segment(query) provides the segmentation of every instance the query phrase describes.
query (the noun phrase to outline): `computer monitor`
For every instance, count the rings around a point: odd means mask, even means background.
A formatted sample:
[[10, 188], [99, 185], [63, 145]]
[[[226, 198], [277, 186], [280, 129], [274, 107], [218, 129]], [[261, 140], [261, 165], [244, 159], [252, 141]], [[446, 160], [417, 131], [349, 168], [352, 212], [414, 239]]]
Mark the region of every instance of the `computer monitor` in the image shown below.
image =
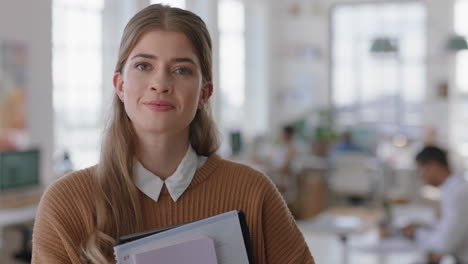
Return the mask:
[[14, 151], [0, 152], [0, 192], [11, 189], [37, 185], [39, 184], [39, 150], [30, 150], [26, 151]]
[[243, 147], [242, 140], [242, 135], [240, 131], [233, 131], [231, 132], [230, 133], [230, 139], [231, 149], [232, 155], [237, 155], [241, 153]]

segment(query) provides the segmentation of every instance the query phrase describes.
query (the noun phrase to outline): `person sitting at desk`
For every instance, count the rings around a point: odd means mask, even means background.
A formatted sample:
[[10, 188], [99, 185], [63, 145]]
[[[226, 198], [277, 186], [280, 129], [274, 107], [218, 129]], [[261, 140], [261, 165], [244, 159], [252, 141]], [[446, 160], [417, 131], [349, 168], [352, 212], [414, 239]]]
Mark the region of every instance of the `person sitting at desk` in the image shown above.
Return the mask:
[[364, 150], [356, 144], [355, 145], [351, 131], [347, 130], [342, 134], [342, 135], [340, 140], [334, 145], [332, 151], [335, 152], [361, 152]]
[[446, 152], [438, 147], [432, 146], [426, 146], [416, 157], [416, 161], [423, 179], [427, 184], [441, 188], [441, 200], [440, 204], [441, 214], [441, 218], [434, 226], [428, 227], [419, 226], [414, 224], [405, 227], [402, 231], [408, 237], [415, 240], [419, 244], [428, 251], [430, 256], [436, 256], [451, 255], [458, 259], [459, 263], [468, 263], [468, 184], [462, 175], [453, 174], [449, 165]]
[[292, 176], [292, 164], [298, 153], [298, 151], [295, 145], [294, 140], [295, 130], [293, 126], [285, 125], [282, 130], [281, 141], [278, 147], [273, 151], [271, 159], [271, 168], [270, 173], [277, 175], [276, 183], [279, 189], [283, 193], [289, 189], [294, 188], [294, 179]]

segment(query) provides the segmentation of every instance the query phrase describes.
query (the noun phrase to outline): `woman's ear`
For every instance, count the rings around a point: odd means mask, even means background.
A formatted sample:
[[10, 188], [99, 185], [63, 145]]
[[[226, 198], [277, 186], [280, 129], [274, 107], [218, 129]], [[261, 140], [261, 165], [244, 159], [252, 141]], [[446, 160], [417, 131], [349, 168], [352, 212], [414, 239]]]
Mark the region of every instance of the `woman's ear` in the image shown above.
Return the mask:
[[113, 80], [113, 82], [116, 93], [122, 102], [123, 102], [124, 98], [124, 86], [123, 88], [124, 82], [122, 76], [120, 72], [116, 72], [114, 75]]
[[206, 103], [207, 103], [209, 99], [212, 95], [213, 91], [213, 84], [210, 82], [208, 82], [204, 84], [201, 90], [199, 103], [198, 107], [199, 109], [203, 108]]

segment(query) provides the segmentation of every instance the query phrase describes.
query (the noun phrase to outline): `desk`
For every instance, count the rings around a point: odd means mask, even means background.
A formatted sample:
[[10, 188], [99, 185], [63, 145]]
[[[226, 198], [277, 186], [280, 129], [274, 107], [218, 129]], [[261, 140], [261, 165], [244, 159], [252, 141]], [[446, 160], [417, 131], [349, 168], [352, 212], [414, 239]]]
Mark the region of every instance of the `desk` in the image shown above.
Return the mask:
[[361, 233], [368, 231], [369, 229], [378, 225], [383, 216], [383, 211], [376, 209], [369, 209], [356, 207], [346, 207], [340, 208], [331, 208], [326, 210], [307, 224], [307, 227], [316, 232], [328, 233], [332, 233], [340, 235], [347, 235]]
[[345, 264], [349, 263], [349, 250], [348, 239], [350, 235], [363, 233], [378, 225], [384, 214], [379, 210], [360, 208], [332, 208], [327, 210], [311, 221], [305, 222], [298, 222], [302, 229], [311, 232], [329, 234], [333, 234], [339, 237], [343, 248], [341, 262]]
[[[376, 256], [379, 264], [394, 263], [416, 263], [421, 263], [420, 261], [426, 258], [424, 249], [420, 247], [417, 243], [402, 236], [394, 236], [382, 239], [377, 235], [375, 240], [352, 246], [353, 252], [357, 251], [362, 254], [371, 255]], [[434, 210], [432, 207], [419, 204], [407, 204], [405, 205], [392, 205], [392, 211], [393, 219], [391, 226], [398, 229], [415, 222], [428, 224], [434, 222], [436, 218]], [[407, 262], [401, 261], [405, 257]]]
[[353, 252], [357, 252], [363, 255], [375, 256], [379, 264], [400, 263], [420, 263], [421, 260], [425, 259], [425, 251], [416, 244], [415, 242], [402, 237], [393, 237], [381, 239], [379, 238], [375, 241], [370, 242], [352, 246]]
[[[378, 224], [383, 216], [383, 212], [377, 209], [355, 208], [332, 208], [325, 211], [317, 217], [313, 219], [304, 221], [296, 221], [304, 236], [317, 263], [338, 263], [361, 264], [400, 264], [419, 263], [425, 256], [425, 252], [412, 242], [401, 238], [381, 239]], [[434, 216], [432, 207], [421, 205], [409, 204], [407, 205], [397, 205], [392, 207], [392, 211], [394, 216], [394, 225], [399, 226], [415, 221], [421, 222], [430, 220]], [[345, 237], [346, 241], [341, 240]]]
[[0, 210], [0, 248], [2, 248], [3, 240], [3, 229], [8, 226], [20, 223], [22, 223], [34, 220], [36, 215], [37, 206], [33, 206], [31, 207], [22, 208], [14, 209], [10, 209], [6, 210], [4, 209]]
[[39, 188], [35, 187], [37, 188], [32, 188], [13, 191], [10, 191], [0, 194], [0, 248], [2, 248], [3, 230], [5, 227], [16, 224], [21, 223], [32, 221], [35, 219], [38, 204], [41, 196], [43, 192], [43, 188]]

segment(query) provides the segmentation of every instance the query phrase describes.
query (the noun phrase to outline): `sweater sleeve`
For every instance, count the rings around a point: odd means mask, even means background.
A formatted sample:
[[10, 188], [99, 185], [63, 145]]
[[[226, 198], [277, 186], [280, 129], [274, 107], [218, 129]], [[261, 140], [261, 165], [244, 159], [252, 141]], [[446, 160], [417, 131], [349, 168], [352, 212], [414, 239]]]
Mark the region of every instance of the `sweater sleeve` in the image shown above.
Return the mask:
[[314, 260], [311, 254], [302, 234], [296, 225], [295, 221], [280, 194], [273, 184], [269, 183], [267, 186], [264, 199], [262, 212], [263, 224], [263, 231], [265, 239], [265, 253], [268, 264], [313, 264]]
[[63, 224], [67, 222], [65, 215], [67, 215], [67, 211], [64, 207], [64, 200], [63, 191], [55, 184], [49, 188], [43, 196], [40, 202], [33, 230], [32, 251], [32, 264], [53, 264], [82, 263], [79, 256], [79, 251], [74, 244], [67, 232], [67, 227]]

